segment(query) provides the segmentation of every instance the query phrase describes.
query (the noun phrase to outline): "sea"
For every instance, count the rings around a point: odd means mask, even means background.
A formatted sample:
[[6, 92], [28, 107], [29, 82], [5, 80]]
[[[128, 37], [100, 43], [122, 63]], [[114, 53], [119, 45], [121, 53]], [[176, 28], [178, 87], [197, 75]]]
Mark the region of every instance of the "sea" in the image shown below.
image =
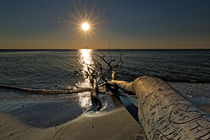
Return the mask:
[[[104, 94], [99, 95], [99, 97], [102, 102], [102, 109], [99, 111], [91, 111], [91, 103], [90, 92], [82, 92], [70, 94], [62, 94], [62, 91], [89, 87], [88, 82], [83, 73], [76, 73], [85, 69], [87, 63], [91, 63], [95, 54], [120, 60], [122, 55], [122, 64], [116, 69], [117, 75], [117, 80], [134, 81], [138, 76], [147, 75], [157, 77], [165, 81], [181, 94], [193, 102], [197, 103], [210, 104], [210, 50], [98, 50], [82, 49], [80, 50], [0, 50], [0, 112], [11, 114], [28, 125], [31, 125], [35, 127], [50, 127], [58, 125], [74, 119], [88, 112], [92, 112], [92, 114], [98, 114], [112, 110], [118, 106], [112, 96]], [[50, 94], [46, 95], [41, 91], [56, 92], [59, 94]], [[105, 73], [108, 79], [112, 77], [110, 73]], [[105, 72], [109, 70], [108, 68], [104, 67]], [[94, 58], [94, 60], [99, 61], [99, 58]]]

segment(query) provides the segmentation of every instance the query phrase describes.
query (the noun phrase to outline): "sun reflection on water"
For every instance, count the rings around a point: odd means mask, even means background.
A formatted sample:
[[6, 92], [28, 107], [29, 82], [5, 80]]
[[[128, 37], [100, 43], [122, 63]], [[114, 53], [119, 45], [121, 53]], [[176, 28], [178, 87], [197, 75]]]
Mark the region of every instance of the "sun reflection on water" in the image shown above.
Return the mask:
[[[92, 58], [92, 50], [90, 49], [82, 49], [78, 52], [80, 52], [80, 56], [79, 60], [81, 65], [82, 65], [83, 73], [84, 80], [83, 82], [79, 82], [78, 81], [77, 86], [84, 88], [89, 88], [91, 87], [90, 84], [88, 77], [87, 78], [86, 73], [88, 70], [88, 66], [92, 64], [93, 63]], [[91, 100], [90, 94], [92, 93], [88, 92], [84, 92], [82, 93], [78, 93], [79, 101], [79, 102], [82, 107], [86, 107], [87, 108], [91, 106], [92, 105]]]
[[92, 64], [93, 63], [91, 53], [92, 55], [92, 50], [90, 49], [81, 49], [80, 52], [81, 58], [80, 56], [80, 61], [83, 66], [83, 70], [86, 71], [88, 70], [88, 65]]

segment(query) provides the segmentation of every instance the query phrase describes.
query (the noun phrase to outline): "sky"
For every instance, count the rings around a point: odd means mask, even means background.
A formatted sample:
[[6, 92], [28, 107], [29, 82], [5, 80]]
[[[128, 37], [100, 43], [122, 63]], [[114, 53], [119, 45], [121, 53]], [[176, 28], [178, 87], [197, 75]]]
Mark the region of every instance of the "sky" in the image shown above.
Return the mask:
[[[109, 48], [114, 49], [210, 49], [210, 0], [0, 0], [0, 49], [78, 49], [82, 48], [105, 49]], [[87, 20], [90, 24], [90, 31], [84, 33], [80, 27], [83, 20]]]

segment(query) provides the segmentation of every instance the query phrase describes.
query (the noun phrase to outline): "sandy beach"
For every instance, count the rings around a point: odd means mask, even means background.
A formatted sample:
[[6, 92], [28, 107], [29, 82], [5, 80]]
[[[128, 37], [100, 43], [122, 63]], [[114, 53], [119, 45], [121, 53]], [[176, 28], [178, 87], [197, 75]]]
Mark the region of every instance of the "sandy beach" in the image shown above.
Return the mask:
[[[145, 139], [144, 132], [137, 122], [133, 119], [124, 107], [120, 107], [109, 112], [101, 113], [86, 113], [77, 118], [73, 120], [57, 126], [48, 128], [38, 128], [29, 126], [23, 123], [17, 119], [13, 116], [4, 113], [0, 113], [0, 139], [3, 140], [29, 140], [27, 139], [34, 140], [63, 140], [67, 139], [82, 140], [91, 139], [96, 140], [100, 139], [105, 140], [107, 139], [112, 140], [141, 140]], [[210, 113], [210, 106], [202, 104], [198, 106], [206, 112]]]
[[144, 135], [143, 131], [136, 121], [129, 114], [124, 107], [122, 107], [106, 113], [91, 115], [85, 114], [80, 116], [80, 117], [56, 127], [46, 128], [44, 129], [31, 127], [24, 124], [14, 117], [10, 115], [6, 114], [0, 113], [0, 140], [26, 140], [30, 139], [39, 140], [54, 139], [58, 140], [69, 139], [76, 139], [80, 140], [87, 139], [111, 139], [116, 140], [120, 139], [120, 140], [124, 139], [126, 140], [143, 139]]

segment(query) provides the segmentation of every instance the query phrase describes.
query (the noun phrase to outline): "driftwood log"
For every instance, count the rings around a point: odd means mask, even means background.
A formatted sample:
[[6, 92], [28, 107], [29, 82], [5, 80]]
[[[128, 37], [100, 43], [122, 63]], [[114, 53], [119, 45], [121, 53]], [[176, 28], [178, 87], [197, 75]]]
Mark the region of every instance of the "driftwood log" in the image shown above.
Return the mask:
[[194, 105], [166, 83], [160, 79], [148, 76], [143, 76], [138, 78], [134, 81], [129, 83], [129, 82], [113, 80], [109, 83], [113, 85], [113, 86], [118, 87], [127, 92], [133, 93], [137, 95], [138, 99], [138, 112], [139, 122], [143, 128], [145, 132], [147, 139], [152, 140], [210, 140], [210, 118], [208, 114], [202, 111]]

